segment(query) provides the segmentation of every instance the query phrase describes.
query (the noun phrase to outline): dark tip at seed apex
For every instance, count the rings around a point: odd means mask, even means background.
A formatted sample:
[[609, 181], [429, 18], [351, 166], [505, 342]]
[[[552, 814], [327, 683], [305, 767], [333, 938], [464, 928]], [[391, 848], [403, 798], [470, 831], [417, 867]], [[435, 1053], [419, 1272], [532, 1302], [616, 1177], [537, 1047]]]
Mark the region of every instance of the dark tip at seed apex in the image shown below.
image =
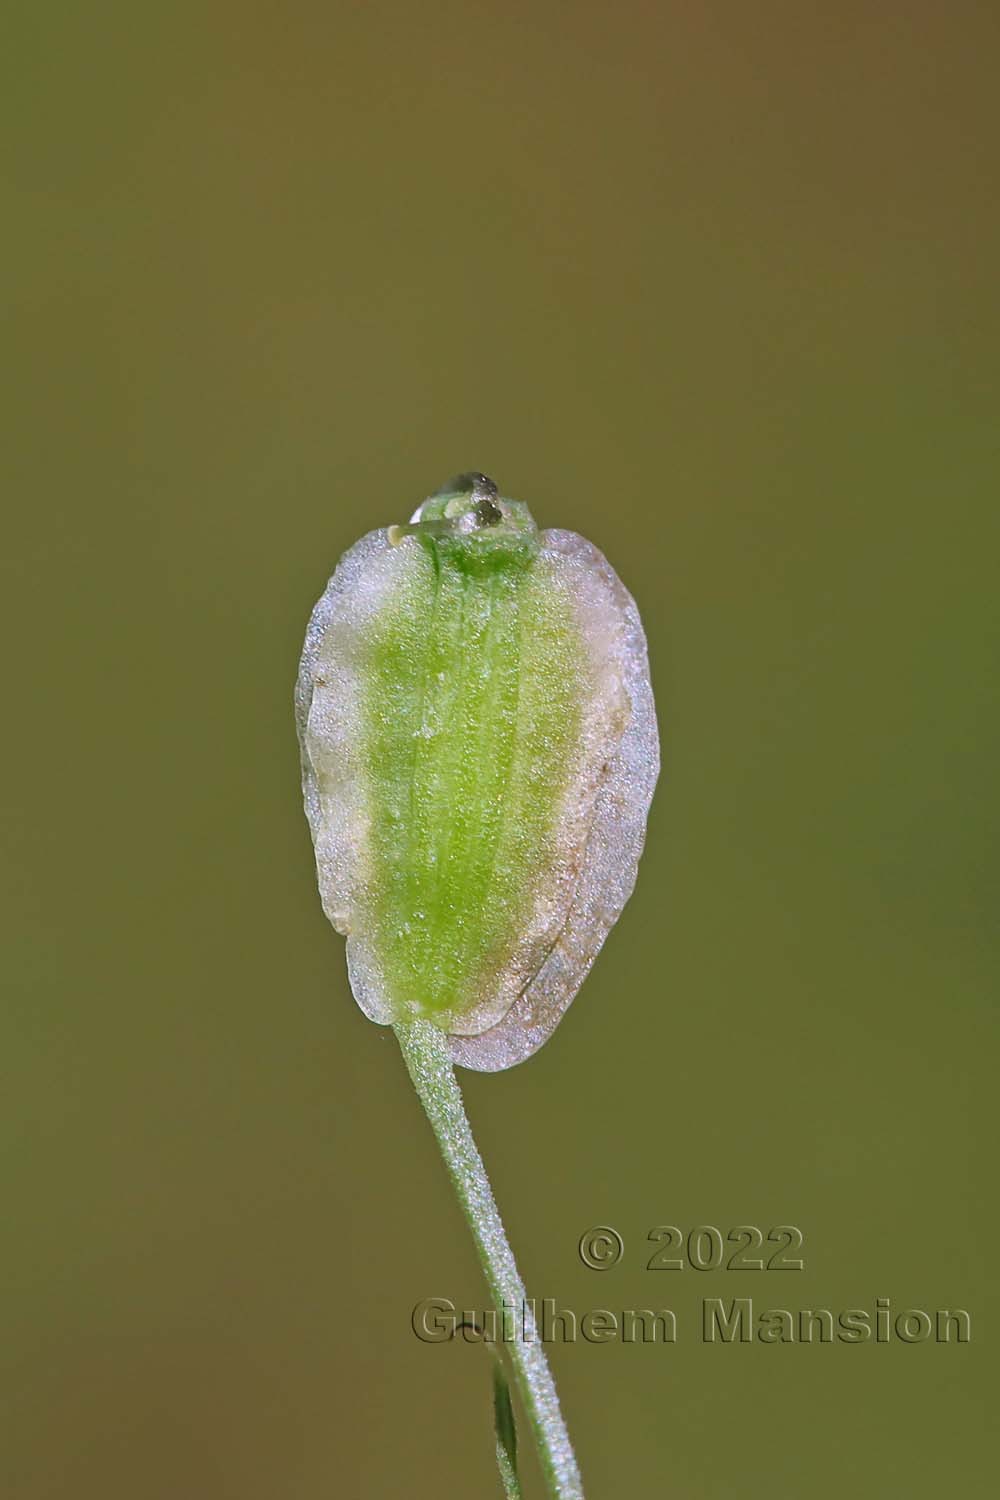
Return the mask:
[[498, 494], [498, 486], [489, 476], [477, 471], [467, 471], [454, 476], [435, 492], [435, 496], [468, 494], [485, 499], [495, 499]]
[[489, 527], [499, 524], [503, 518], [501, 509], [490, 499], [485, 497], [478, 500], [475, 509], [475, 515], [478, 526]]

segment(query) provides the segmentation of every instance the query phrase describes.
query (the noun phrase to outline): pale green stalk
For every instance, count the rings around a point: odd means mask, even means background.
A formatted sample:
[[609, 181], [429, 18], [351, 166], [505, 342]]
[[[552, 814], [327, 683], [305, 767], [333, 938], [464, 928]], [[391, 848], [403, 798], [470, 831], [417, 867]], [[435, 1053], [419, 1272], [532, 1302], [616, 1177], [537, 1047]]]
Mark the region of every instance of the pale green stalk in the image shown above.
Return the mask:
[[513, 1364], [522, 1401], [530, 1421], [550, 1495], [558, 1500], [584, 1500], [581, 1480], [542, 1343], [537, 1332], [534, 1316], [512, 1253], [481, 1156], [474, 1142], [455, 1075], [446, 1035], [430, 1022], [419, 1020], [394, 1025], [411, 1079], [434, 1131], [477, 1248]]

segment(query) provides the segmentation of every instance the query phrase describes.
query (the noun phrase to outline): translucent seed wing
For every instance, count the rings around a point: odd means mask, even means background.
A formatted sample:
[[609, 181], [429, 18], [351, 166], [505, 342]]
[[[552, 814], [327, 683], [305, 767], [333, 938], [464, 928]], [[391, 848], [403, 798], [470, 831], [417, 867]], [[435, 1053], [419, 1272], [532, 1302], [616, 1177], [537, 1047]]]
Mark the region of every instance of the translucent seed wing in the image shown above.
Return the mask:
[[542, 534], [543, 554], [570, 583], [579, 602], [580, 627], [596, 660], [598, 677], [607, 683], [619, 681], [627, 698], [628, 709], [622, 732], [606, 763], [593, 806], [593, 818], [580, 858], [576, 883], [564, 925], [544, 962], [500, 1023], [476, 1036], [451, 1036], [450, 1047], [455, 1063], [480, 1071], [498, 1071], [525, 1060], [547, 1040], [572, 1001], [633, 890], [645, 836], [646, 821], [659, 770], [659, 744], [646, 641], [636, 604], [600, 551], [574, 532], [553, 529]]
[[348, 963], [354, 997], [370, 1019], [386, 1025], [394, 1016], [366, 951], [356, 954], [357, 941], [351, 926], [360, 891], [369, 875], [369, 815], [363, 739], [360, 730], [364, 684], [362, 677], [363, 643], [376, 615], [401, 581], [399, 575], [407, 560], [389, 542], [386, 528], [369, 533], [344, 554], [313, 611], [307, 629], [295, 691], [296, 722], [300, 746], [305, 809], [313, 839], [319, 889], [324, 912], [337, 931], [347, 935]]

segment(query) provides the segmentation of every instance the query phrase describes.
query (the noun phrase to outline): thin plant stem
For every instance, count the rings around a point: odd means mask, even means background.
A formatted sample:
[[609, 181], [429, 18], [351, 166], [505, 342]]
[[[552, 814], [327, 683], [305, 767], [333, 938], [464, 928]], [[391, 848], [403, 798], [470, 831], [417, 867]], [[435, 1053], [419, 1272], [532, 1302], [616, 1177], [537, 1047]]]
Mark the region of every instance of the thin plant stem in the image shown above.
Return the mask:
[[474, 1239], [495, 1306], [499, 1313], [505, 1346], [513, 1364], [523, 1405], [528, 1415], [549, 1493], [556, 1500], [584, 1500], [581, 1480], [542, 1343], [538, 1336], [532, 1304], [528, 1301], [490, 1185], [486, 1170], [472, 1135], [444, 1033], [428, 1021], [418, 1020], [394, 1026], [414, 1086], [431, 1124]]
[[497, 1463], [504, 1490], [505, 1500], [521, 1500], [521, 1488], [515, 1471], [505, 1450], [498, 1443], [497, 1448]]

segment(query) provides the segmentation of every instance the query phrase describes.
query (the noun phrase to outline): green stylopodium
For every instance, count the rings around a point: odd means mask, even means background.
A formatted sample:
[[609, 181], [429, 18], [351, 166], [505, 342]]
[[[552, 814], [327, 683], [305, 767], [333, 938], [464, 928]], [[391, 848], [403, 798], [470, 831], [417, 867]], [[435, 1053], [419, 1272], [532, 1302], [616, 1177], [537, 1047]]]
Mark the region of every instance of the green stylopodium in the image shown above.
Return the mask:
[[[496, 1300], [521, 1305], [524, 1293], [463, 1111], [451, 1064], [492, 1072], [524, 1060], [547, 1039], [577, 991], [632, 889], [659, 764], [657, 732], [644, 635], [634, 602], [600, 552], [572, 531], [538, 530], [525, 504], [504, 498], [482, 474], [462, 474], [422, 504], [409, 523], [371, 532], [344, 555], [310, 620], [295, 694], [305, 796], [324, 911], [346, 940], [350, 981], [357, 1001], [370, 1019], [393, 1026], [465, 1208]], [[541, 1346], [528, 1338], [510, 1348], [552, 1494], [571, 1497], [583, 1493]]]

